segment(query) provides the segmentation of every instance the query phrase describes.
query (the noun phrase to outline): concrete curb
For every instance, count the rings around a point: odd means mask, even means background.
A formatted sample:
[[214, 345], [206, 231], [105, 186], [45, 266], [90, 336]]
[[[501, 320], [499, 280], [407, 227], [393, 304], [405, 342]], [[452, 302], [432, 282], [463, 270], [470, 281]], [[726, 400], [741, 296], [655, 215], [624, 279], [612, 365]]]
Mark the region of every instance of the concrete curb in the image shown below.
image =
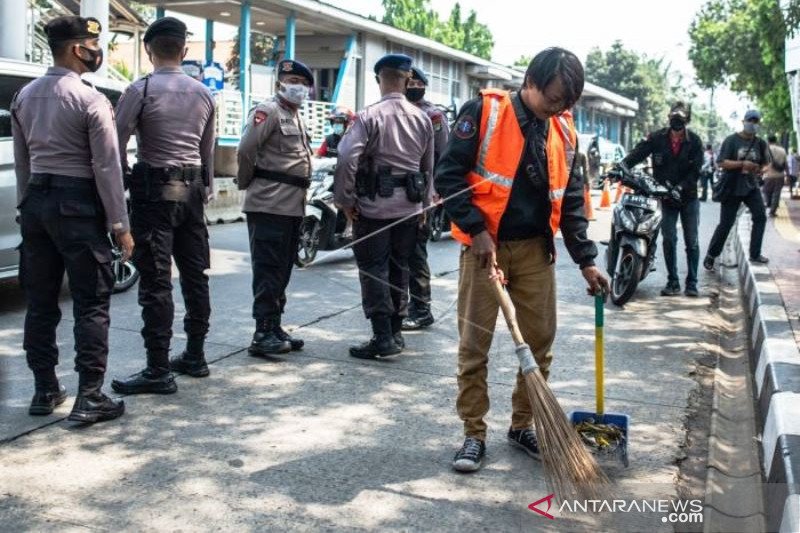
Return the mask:
[[766, 483], [764, 491], [764, 507], [768, 531], [793, 532], [800, 531], [800, 355], [780, 293], [768, 267], [750, 264], [748, 250], [750, 240], [751, 218], [744, 214], [739, 217], [735, 230], [734, 243], [744, 303], [750, 323], [749, 353], [754, 374], [756, 409], [758, 416], [756, 427], [760, 430], [763, 479]]

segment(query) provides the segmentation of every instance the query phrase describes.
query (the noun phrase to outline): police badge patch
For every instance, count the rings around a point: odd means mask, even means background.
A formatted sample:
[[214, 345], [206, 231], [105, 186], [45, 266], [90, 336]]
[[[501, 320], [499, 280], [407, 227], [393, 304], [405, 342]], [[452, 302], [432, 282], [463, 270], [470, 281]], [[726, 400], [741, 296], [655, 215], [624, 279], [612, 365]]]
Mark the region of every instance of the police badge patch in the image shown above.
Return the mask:
[[254, 115], [254, 125], [258, 125], [262, 123], [267, 118], [267, 114], [263, 111], [257, 110]]
[[456, 137], [463, 140], [469, 139], [474, 136], [477, 130], [475, 120], [470, 115], [463, 115], [455, 125], [453, 130]]

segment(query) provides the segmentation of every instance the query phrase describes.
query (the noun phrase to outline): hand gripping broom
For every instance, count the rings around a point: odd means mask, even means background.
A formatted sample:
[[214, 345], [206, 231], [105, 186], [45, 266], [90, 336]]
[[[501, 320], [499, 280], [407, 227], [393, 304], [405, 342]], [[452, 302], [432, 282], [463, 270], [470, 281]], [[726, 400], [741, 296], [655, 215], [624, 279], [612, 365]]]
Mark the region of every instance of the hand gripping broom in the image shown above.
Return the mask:
[[573, 426], [568, 419], [537, 365], [529, 346], [525, 343], [517, 322], [514, 306], [501, 281], [503, 275], [498, 270], [492, 281], [496, 297], [512, 336], [532, 407], [535, 427], [547, 485], [558, 500], [575, 499], [595, 499], [601, 495], [601, 489], [608, 484], [608, 479], [598, 465], [595, 459], [587, 450]]

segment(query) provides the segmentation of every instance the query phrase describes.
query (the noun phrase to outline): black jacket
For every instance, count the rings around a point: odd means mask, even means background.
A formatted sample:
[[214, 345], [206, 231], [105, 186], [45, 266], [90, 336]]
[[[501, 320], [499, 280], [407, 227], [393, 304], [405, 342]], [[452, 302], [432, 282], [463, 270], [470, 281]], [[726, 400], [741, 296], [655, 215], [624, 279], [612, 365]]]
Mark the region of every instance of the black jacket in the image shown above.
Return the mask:
[[[466, 176], [475, 167], [480, 141], [479, 125], [482, 111], [482, 98], [478, 97], [464, 104], [437, 165], [434, 184], [439, 195], [445, 199], [444, 206], [451, 220], [463, 230], [473, 236], [485, 230], [485, 222], [481, 213], [472, 203], [472, 193], [469, 189]], [[585, 217], [584, 206], [583, 179], [575, 173], [574, 164], [563, 199], [560, 226], [566, 247], [571, 257], [580, 267], [593, 266], [597, 251], [595, 243], [587, 238], [588, 221]], [[530, 120], [522, 108], [517, 94], [511, 94], [521, 130], [530, 134], [533, 130], [527, 126]], [[550, 219], [550, 201], [538, 202], [534, 201], [529, 204], [533, 210], [535, 205], [544, 206], [545, 211], [535, 218]], [[551, 253], [555, 251], [554, 239], [548, 223], [544, 225]], [[518, 168], [514, 181], [529, 179], [524, 168]], [[519, 187], [512, 187], [512, 196], [524, 195], [526, 191]], [[540, 193], [546, 198], [550, 191], [545, 187]], [[503, 217], [504, 224], [512, 221], [505, 220], [511, 211], [507, 210]], [[526, 157], [521, 157], [520, 167], [525, 167]], [[535, 145], [535, 142], [526, 142], [526, 146]], [[547, 162], [542, 160], [543, 168], [547, 168]], [[519, 205], [518, 198], [514, 198], [514, 204]]]
[[652, 156], [653, 168], [653, 176], [657, 182], [668, 187], [680, 186], [682, 199], [697, 199], [697, 184], [703, 163], [703, 148], [701, 138], [688, 128], [684, 131], [688, 134], [682, 142], [679, 154], [675, 156], [672, 151], [670, 137], [670, 128], [665, 128], [654, 132], [650, 133], [647, 138], [638, 143], [622, 161], [628, 166], [632, 167], [645, 160], [648, 156]]

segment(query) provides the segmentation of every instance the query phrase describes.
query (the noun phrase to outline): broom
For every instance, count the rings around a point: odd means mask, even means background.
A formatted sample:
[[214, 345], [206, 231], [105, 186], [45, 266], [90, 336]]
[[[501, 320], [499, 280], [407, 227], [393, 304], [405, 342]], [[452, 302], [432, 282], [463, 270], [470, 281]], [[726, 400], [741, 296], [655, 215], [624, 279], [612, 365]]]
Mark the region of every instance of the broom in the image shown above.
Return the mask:
[[517, 322], [514, 306], [502, 283], [502, 272], [498, 270], [492, 281], [496, 297], [512, 336], [532, 407], [534, 421], [546, 482], [551, 491], [558, 500], [577, 499], [581, 500], [598, 499], [604, 493], [603, 489], [608, 485], [608, 479], [598, 465], [595, 459], [587, 450], [543, 376], [534, 358], [529, 346], [525, 343]]

